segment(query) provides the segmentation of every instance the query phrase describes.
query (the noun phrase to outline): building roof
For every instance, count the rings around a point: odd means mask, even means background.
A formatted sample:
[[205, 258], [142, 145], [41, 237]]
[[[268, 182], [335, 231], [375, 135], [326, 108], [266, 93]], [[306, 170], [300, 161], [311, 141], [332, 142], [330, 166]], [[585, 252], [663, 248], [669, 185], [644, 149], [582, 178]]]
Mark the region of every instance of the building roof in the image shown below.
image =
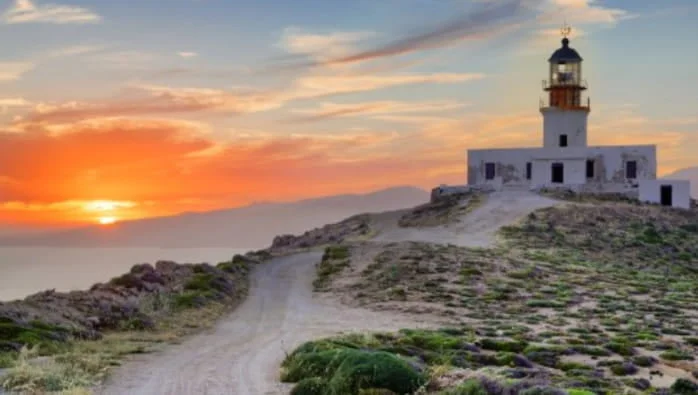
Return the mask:
[[562, 41], [562, 47], [556, 50], [552, 55], [549, 60], [549, 62], [580, 62], [583, 60], [577, 51], [569, 47], [569, 39], [565, 37]]

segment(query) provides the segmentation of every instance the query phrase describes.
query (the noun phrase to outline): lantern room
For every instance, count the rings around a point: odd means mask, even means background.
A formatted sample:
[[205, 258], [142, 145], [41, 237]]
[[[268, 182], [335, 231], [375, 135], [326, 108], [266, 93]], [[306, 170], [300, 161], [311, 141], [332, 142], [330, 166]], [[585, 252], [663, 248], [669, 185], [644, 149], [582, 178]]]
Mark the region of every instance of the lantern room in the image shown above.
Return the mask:
[[582, 100], [582, 92], [587, 88], [585, 82], [582, 78], [582, 62], [583, 60], [577, 51], [569, 46], [570, 42], [567, 36], [571, 29], [566, 26], [563, 30], [562, 46], [554, 52], [548, 60], [549, 64], [549, 75], [547, 80], [543, 81], [543, 89], [548, 92], [549, 98], [548, 107], [556, 108], [564, 110], [576, 110], [589, 111], [589, 101], [583, 105]]
[[562, 47], [554, 52], [549, 60], [550, 66], [549, 82], [551, 86], [582, 85], [581, 70], [581, 64], [583, 60], [577, 52], [577, 51], [569, 47], [569, 39], [565, 37], [562, 41]]

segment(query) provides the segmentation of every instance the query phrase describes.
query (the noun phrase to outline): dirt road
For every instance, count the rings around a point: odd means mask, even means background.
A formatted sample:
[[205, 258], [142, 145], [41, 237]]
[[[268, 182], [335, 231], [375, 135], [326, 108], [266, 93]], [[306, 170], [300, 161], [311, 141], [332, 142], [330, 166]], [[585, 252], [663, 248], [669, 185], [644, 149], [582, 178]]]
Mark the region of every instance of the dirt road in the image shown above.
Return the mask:
[[391, 213], [378, 220], [377, 226], [379, 233], [375, 240], [388, 242], [411, 241], [417, 241], [450, 244], [466, 247], [492, 247], [496, 241], [496, 232], [503, 226], [508, 225], [525, 216], [535, 210], [559, 204], [561, 202], [524, 190], [494, 192], [489, 194], [485, 203], [481, 206], [460, 219], [456, 224], [425, 228], [403, 228], [396, 225], [401, 212]]
[[249, 297], [237, 310], [223, 320], [209, 333], [198, 335], [179, 345], [170, 347], [159, 353], [143, 356], [126, 364], [115, 373], [99, 393], [120, 395], [195, 394], [231, 394], [240, 395], [287, 394], [290, 387], [278, 383], [279, 365], [285, 355], [303, 342], [342, 331], [393, 330], [409, 327], [428, 327], [427, 323], [417, 321], [413, 318], [350, 308], [313, 296], [311, 283], [315, 275], [314, 264], [320, 260], [321, 253], [308, 253], [278, 259], [257, 267], [252, 275], [252, 284]]
[[[343, 331], [396, 330], [401, 328], [434, 326], [435, 319], [420, 315], [420, 321], [397, 313], [377, 312], [352, 308], [327, 299], [327, 295], [313, 295], [311, 283], [315, 276], [314, 264], [320, 260], [321, 253], [308, 253], [277, 259], [254, 268], [249, 298], [234, 312], [225, 318], [209, 333], [193, 337], [180, 345], [171, 347], [160, 353], [144, 356], [118, 369], [100, 393], [117, 395], [160, 394], [186, 395], [225, 394], [246, 395], [287, 394], [291, 387], [278, 383], [279, 366], [286, 352], [290, 352], [303, 342]], [[376, 239], [380, 241], [421, 241], [483, 247], [493, 245], [496, 230], [536, 209], [553, 205], [558, 202], [525, 191], [510, 191], [491, 194], [485, 204], [466, 216], [456, 225], [425, 229], [401, 228], [396, 225], [399, 215], [387, 214], [377, 224], [381, 232]]]

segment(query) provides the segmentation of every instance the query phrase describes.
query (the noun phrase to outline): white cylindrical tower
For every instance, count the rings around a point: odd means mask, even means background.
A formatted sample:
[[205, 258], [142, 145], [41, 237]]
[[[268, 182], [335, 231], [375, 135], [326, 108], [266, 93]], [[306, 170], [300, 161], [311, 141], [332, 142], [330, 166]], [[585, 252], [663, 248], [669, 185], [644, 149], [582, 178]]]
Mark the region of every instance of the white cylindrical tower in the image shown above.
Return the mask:
[[585, 104], [582, 100], [582, 92], [587, 89], [586, 83], [582, 78], [582, 59], [575, 49], [569, 47], [569, 40], [567, 36], [570, 28], [564, 28], [563, 33], [562, 47], [555, 51], [549, 59], [549, 78], [543, 81], [543, 88], [548, 94], [548, 105], [541, 103], [540, 109], [544, 119], [544, 147], [587, 147], [587, 120], [590, 109], [590, 103], [588, 97]]

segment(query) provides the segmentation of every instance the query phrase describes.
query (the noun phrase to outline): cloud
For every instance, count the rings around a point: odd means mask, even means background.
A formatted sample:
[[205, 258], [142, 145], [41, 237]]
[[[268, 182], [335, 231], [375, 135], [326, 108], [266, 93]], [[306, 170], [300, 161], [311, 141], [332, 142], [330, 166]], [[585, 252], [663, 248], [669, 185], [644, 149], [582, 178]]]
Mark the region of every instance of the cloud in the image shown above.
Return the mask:
[[274, 100], [274, 96], [267, 96], [261, 93], [233, 92], [211, 89], [181, 88], [175, 88], [151, 85], [140, 85], [131, 87], [127, 98], [100, 103], [72, 102], [67, 102], [55, 105], [47, 104], [38, 104], [33, 111], [21, 118], [17, 123], [21, 124], [30, 123], [69, 123], [85, 119], [148, 115], [153, 114], [166, 114], [187, 113], [207, 111], [233, 114], [260, 111], [278, 107], [281, 102]]
[[389, 114], [397, 114], [408, 113], [413, 114], [439, 112], [462, 108], [467, 104], [450, 101], [412, 102], [384, 101], [370, 102], [354, 104], [321, 103], [319, 108], [307, 109], [298, 109], [293, 112], [306, 115], [291, 120], [297, 122], [311, 122], [351, 116], [364, 115], [371, 116], [377, 119], [386, 119], [379, 116]]
[[[480, 2], [476, 8], [465, 14], [445, 23], [427, 28], [420, 32], [406, 35], [393, 41], [367, 50], [357, 51], [346, 54], [334, 54], [326, 50], [328, 42], [334, 44], [338, 41], [337, 37], [328, 36], [325, 41], [315, 40], [313, 56], [317, 61], [295, 64], [290, 67], [306, 66], [350, 64], [402, 55], [422, 50], [446, 47], [465, 40], [479, 40], [514, 29], [527, 19], [530, 8], [524, 0], [508, 0], [493, 2]], [[356, 41], [356, 37], [350, 36], [338, 36], [346, 42]], [[338, 48], [333, 45], [329, 48]]]
[[0, 98], [0, 108], [5, 107], [25, 107], [30, 106], [33, 104], [32, 103], [22, 98]]
[[365, 31], [355, 31], [347, 32], [339, 31], [323, 34], [306, 32], [299, 28], [295, 27], [290, 27], [285, 29], [278, 45], [290, 54], [303, 55], [307, 55], [320, 62], [328, 60], [334, 57], [344, 56], [354, 50], [357, 43], [375, 35], [375, 32]]
[[198, 53], [194, 52], [188, 52], [184, 51], [186, 52], [180, 52], [176, 53], [181, 57], [184, 58], [188, 58], [197, 57], [198, 55]]
[[[465, 179], [465, 150], [473, 148], [541, 146], [542, 120], [539, 114], [523, 112], [504, 115], [471, 113], [451, 119], [436, 119], [415, 129], [405, 130], [384, 126], [322, 133], [314, 132], [283, 133], [276, 130], [241, 130], [223, 141], [214, 140], [214, 134], [207, 133], [206, 126], [191, 122], [150, 119], [98, 119], [62, 124], [60, 132], [43, 124], [27, 125], [21, 134], [0, 133], [0, 195], [7, 201], [41, 205], [59, 202], [105, 200], [136, 202], [138, 206], [121, 208], [130, 217], [171, 214], [184, 211], [214, 209], [263, 200], [278, 200], [278, 185], [284, 185], [284, 198], [289, 200], [313, 196], [362, 191], [394, 185], [411, 184], [428, 188], [441, 183], [463, 183]], [[629, 110], [623, 113], [600, 114], [590, 129], [590, 144], [659, 144], [660, 173], [696, 164], [692, 149], [698, 143], [696, 135], [674, 130], [672, 125], [684, 125], [685, 119], [648, 120]], [[333, 112], [354, 110], [371, 117], [414, 117], [438, 114], [438, 102], [403, 103], [387, 101], [349, 104], [328, 103], [300, 112], [309, 116], [344, 116]], [[49, 216], [41, 212], [0, 210], [0, 221], [58, 218], [58, 212]], [[95, 220], [67, 210], [63, 221]], [[443, 102], [447, 107], [457, 108], [457, 103]], [[46, 162], [35, 158], [52, 158]], [[409, 111], [410, 105], [419, 111]]]
[[296, 98], [304, 98], [319, 97], [327, 95], [368, 91], [396, 86], [426, 83], [456, 83], [482, 79], [486, 75], [479, 73], [395, 73], [393, 74], [374, 75], [352, 74], [319, 74], [303, 76], [295, 80], [294, 87], [290, 95]]
[[107, 47], [103, 45], [85, 45], [75, 45], [56, 49], [48, 52], [48, 57], [55, 57], [76, 56], [101, 51]]
[[24, 74], [34, 69], [35, 65], [30, 62], [0, 62], [0, 82], [7, 81], [11, 81], [20, 79]]
[[539, 18], [539, 22], [558, 24], [560, 26], [563, 19], [574, 25], [579, 24], [603, 24], [614, 25], [620, 21], [636, 17], [626, 10], [618, 8], [611, 8], [599, 5], [597, 0], [546, 0], [542, 5], [544, 10], [543, 14]]
[[32, 0], [15, 0], [13, 6], [6, 10], [2, 17], [6, 24], [33, 23], [75, 24], [94, 23], [101, 21], [101, 16], [85, 8], [73, 6], [49, 4], [41, 5], [36, 5]]
[[159, 58], [157, 54], [135, 50], [117, 50], [109, 52], [102, 52], [91, 55], [88, 59], [92, 62], [100, 64], [111, 68], [128, 69], [144, 69], [150, 67], [151, 63]]

